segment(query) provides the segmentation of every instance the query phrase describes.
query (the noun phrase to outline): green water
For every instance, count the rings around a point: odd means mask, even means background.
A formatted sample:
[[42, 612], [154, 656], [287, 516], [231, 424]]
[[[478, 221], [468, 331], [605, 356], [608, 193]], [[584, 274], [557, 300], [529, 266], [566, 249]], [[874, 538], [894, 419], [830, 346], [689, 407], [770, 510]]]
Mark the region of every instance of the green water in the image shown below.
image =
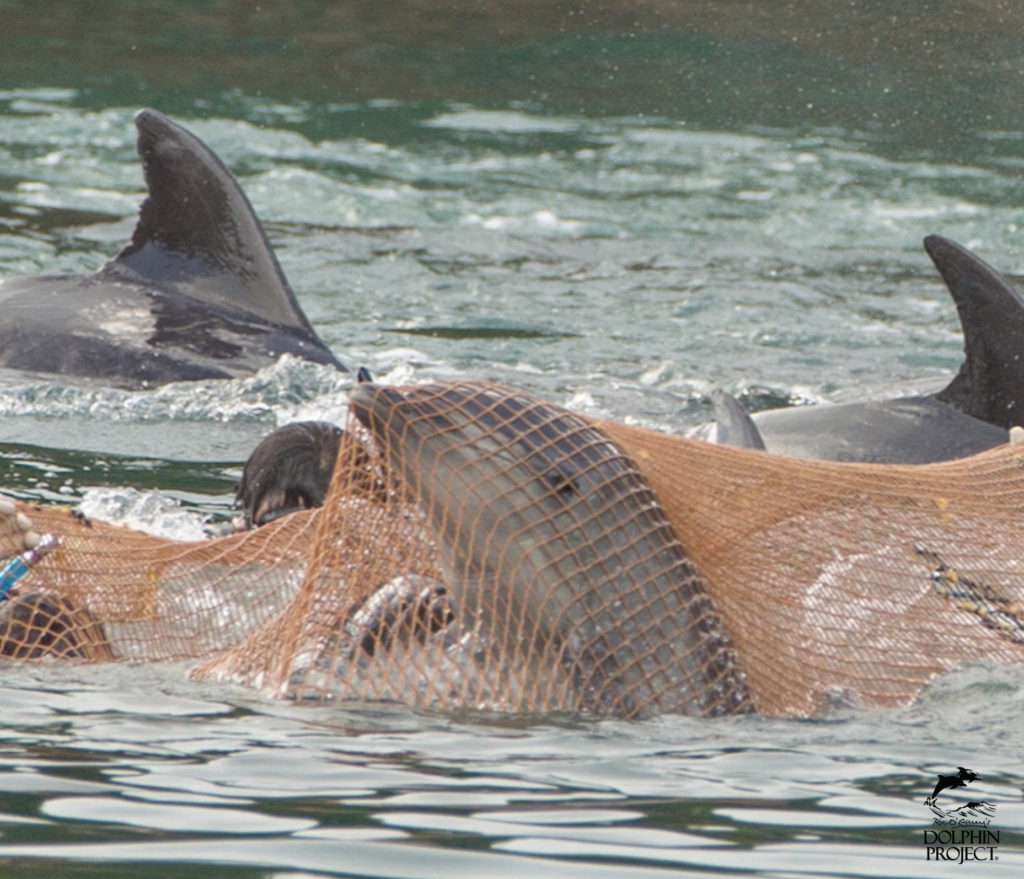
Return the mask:
[[[96, 2], [0, 5], [0, 276], [95, 270], [129, 239], [143, 188], [130, 118], [140, 106], [155, 106], [195, 130], [236, 173], [260, 216], [307, 315], [341, 359], [385, 381], [470, 376], [505, 380], [580, 411], [681, 431], [707, 418], [712, 387], [739, 393], [750, 406], [864, 396], [944, 383], [959, 364], [962, 341], [953, 307], [919, 243], [934, 231], [967, 244], [1005, 272], [1022, 274], [1020, 33], [1024, 15], [1014, 4], [882, 3], [382, 3]], [[6, 667], [0, 701], [0, 875], [364, 876], [1017, 875], [1021, 867], [1021, 676], [1017, 669], [971, 669], [936, 684], [918, 705], [888, 713], [850, 712], [819, 722], [732, 720], [575, 723], [419, 715], [378, 705], [303, 710], [239, 690], [195, 685], [180, 667], [122, 666], [108, 668]], [[249, 448], [274, 425], [302, 417], [342, 418], [349, 378], [286, 361], [246, 380], [133, 392], [9, 373], [0, 377], [0, 485], [19, 496], [46, 501], [81, 499], [110, 517], [182, 537], [231, 514], [231, 488]], [[963, 764], [981, 773], [975, 795], [997, 804], [1000, 861], [969, 866], [929, 863], [921, 845], [933, 777]]]

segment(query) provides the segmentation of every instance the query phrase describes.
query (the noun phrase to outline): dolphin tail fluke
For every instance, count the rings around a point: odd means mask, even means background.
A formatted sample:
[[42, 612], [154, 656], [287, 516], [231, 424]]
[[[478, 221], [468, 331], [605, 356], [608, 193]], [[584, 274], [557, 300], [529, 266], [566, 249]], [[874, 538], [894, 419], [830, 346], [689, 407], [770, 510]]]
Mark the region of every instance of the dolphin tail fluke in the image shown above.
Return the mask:
[[924, 241], [925, 248], [944, 280], [956, 304], [965, 340], [965, 360], [956, 376], [945, 389], [935, 395], [938, 399], [973, 417], [1007, 428], [1024, 423], [1024, 298], [1005, 277], [966, 248], [942, 236], [930, 235]]
[[715, 424], [714, 439], [719, 444], [759, 450], [765, 450], [766, 447], [760, 432], [749, 414], [735, 397], [721, 390], [714, 390], [711, 394]]

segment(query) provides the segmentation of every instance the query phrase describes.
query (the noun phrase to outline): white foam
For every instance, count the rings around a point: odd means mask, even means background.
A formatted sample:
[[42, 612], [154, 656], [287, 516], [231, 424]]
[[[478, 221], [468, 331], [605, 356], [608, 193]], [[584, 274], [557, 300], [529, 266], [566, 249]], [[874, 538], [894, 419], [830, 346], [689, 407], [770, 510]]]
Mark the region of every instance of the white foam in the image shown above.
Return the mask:
[[88, 518], [116, 525], [124, 526], [156, 536], [179, 541], [197, 541], [206, 539], [205, 527], [209, 517], [184, 509], [176, 500], [153, 491], [142, 491], [132, 488], [88, 488], [77, 509]]

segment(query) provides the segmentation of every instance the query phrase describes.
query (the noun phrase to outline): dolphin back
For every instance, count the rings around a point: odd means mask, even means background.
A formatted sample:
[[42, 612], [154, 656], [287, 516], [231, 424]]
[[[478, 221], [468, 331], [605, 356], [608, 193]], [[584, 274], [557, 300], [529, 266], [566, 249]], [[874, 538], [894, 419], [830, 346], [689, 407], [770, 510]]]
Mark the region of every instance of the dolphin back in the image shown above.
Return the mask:
[[735, 397], [721, 390], [714, 390], [711, 395], [715, 425], [714, 441], [721, 444], [765, 451], [765, 444], [757, 426], [749, 414]]

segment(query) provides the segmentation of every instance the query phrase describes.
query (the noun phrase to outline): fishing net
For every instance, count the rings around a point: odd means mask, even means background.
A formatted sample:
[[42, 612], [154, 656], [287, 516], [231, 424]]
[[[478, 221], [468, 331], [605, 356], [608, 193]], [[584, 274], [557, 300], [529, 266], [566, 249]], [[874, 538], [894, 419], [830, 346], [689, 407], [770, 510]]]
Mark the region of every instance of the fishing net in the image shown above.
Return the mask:
[[961, 461], [912, 467], [811, 462], [713, 445], [606, 421], [592, 421], [514, 390], [484, 383], [459, 382], [398, 388], [357, 385], [325, 506], [242, 534], [196, 543], [173, 542], [82, 519], [58, 508], [27, 509], [37, 531], [58, 533], [61, 546], [35, 566], [0, 605], [0, 655], [98, 660], [196, 659], [195, 677], [235, 681], [294, 699], [394, 699], [414, 706], [528, 712], [560, 711], [639, 716], [663, 711], [710, 715], [752, 710], [777, 715], [817, 715], [837, 705], [890, 706], [909, 702], [931, 678], [965, 662], [1024, 661], [1024, 584], [1018, 519], [1024, 507], [1024, 447], [1007, 446]]

